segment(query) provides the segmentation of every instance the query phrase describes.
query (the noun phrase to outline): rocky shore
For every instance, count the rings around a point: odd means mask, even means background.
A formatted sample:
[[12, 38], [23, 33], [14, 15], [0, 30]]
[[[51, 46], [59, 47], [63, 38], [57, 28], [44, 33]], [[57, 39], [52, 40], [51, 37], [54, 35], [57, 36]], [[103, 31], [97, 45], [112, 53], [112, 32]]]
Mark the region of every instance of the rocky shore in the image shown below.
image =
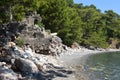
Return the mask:
[[63, 43], [62, 45], [62, 41], [57, 35], [56, 37], [56, 33], [49, 33], [43, 28], [45, 27], [41, 27], [34, 23], [35, 22], [37, 16], [37, 19], [41, 19], [39, 15], [37, 15], [33, 14], [26, 17], [28, 18], [23, 20], [25, 21], [21, 22], [12, 22], [0, 25], [0, 80], [51, 80], [56, 77], [58, 76], [63, 77], [67, 77], [67, 74], [71, 74], [73, 72], [65, 69], [66, 68], [61, 67], [58, 63], [55, 57], [61, 55], [59, 54], [66, 51], [66, 47]]
[[[0, 80], [88, 80], [88, 79], [82, 72], [84, 69], [85, 68], [81, 65], [81, 73], [77, 74], [76, 75], [77, 70], [74, 68], [81, 62], [79, 62], [80, 60], [83, 64], [84, 62], [85, 57], [84, 56], [93, 54], [105, 52], [112, 51], [118, 51], [120, 50], [112, 49], [105, 51], [91, 50], [84, 48], [79, 49], [75, 49], [67, 48], [67, 51], [65, 51], [58, 56], [58, 55], [56, 56], [40, 54], [35, 53], [34, 50], [32, 53], [31, 50], [25, 50], [20, 47], [16, 46], [14, 46], [14, 50], [12, 47], [10, 47], [2, 52], [0, 55]], [[82, 58], [83, 56], [84, 58], [84, 59]]]
[[[104, 52], [106, 52], [107, 51], [103, 49], [101, 49], [93, 50], [93, 47], [91, 47], [92, 50], [87, 49], [79, 46], [79, 45], [75, 43], [71, 46], [73, 48], [70, 48], [63, 44], [61, 39], [57, 36], [57, 33], [50, 33], [48, 29], [48, 31], [43, 27], [41, 27], [36, 24], [34, 24], [35, 19], [37, 16], [37, 19], [41, 19], [39, 15], [34, 15], [36, 14], [28, 16], [25, 18], [23, 22], [13, 22], [0, 25], [0, 80], [87, 80], [87, 77], [84, 76], [84, 74], [82, 74], [82, 70], [84, 70], [84, 68], [85, 67], [81, 66], [81, 73], [79, 73], [79, 77], [76, 73], [77, 70], [74, 67], [78, 65], [80, 60], [82, 63], [82, 57], [86, 55]], [[118, 51], [116, 50], [107, 50], [108, 51]]]

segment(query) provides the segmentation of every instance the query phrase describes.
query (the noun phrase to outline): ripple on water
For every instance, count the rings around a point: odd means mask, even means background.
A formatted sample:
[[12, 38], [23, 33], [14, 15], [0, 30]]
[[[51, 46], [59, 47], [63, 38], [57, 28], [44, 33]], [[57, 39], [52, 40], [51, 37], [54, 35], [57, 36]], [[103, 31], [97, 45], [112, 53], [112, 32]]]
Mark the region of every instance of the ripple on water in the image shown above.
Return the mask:
[[84, 73], [88, 75], [87, 76], [91, 79], [89, 80], [120, 80], [120, 52], [110, 52], [108, 53], [96, 54], [89, 56], [87, 60], [85, 61], [86, 63], [84, 65], [85, 70]]

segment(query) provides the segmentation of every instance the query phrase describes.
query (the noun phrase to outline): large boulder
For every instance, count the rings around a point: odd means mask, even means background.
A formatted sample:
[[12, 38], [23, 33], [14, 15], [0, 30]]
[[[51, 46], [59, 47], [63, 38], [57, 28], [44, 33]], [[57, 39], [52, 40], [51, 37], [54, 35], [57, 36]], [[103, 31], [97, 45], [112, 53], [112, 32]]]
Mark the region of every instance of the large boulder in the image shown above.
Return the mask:
[[14, 70], [8, 69], [7, 69], [3, 67], [0, 66], [0, 80], [18, 80], [17, 74], [12, 71]]
[[34, 63], [34, 62], [31, 61], [31, 60], [20, 58], [21, 59], [17, 59], [15, 60], [15, 64], [16, 68], [23, 72], [28, 73], [35, 73], [39, 71], [37, 67]]

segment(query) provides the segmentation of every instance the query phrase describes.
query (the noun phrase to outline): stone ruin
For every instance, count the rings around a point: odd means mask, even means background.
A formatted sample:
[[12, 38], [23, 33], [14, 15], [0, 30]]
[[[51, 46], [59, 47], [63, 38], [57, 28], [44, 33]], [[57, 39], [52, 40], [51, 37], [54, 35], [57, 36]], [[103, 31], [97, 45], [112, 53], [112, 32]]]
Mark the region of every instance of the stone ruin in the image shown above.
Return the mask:
[[0, 27], [0, 47], [1, 47], [0, 49], [4, 48], [6, 44], [7, 46], [8, 42], [13, 42], [17, 44], [16, 41], [16, 39], [20, 39], [19, 38], [23, 40], [23, 44], [24, 43], [22, 47], [24, 47], [24, 44], [29, 43], [32, 47], [35, 52], [40, 54], [51, 55], [49, 54], [53, 55], [57, 55], [61, 53], [63, 50], [64, 52], [65, 47], [66, 46], [62, 44], [62, 40], [58, 37], [55, 35], [51, 35], [51, 33], [46, 32], [45, 28], [43, 27], [39, 27], [36, 23], [35, 25], [35, 20], [39, 20], [40, 21], [42, 20], [40, 16], [38, 14], [34, 13], [28, 13], [25, 19], [21, 22], [13, 22], [6, 24], [2, 24]]
[[[33, 50], [37, 53], [41, 54], [50, 55], [57, 55], [64, 51], [65, 49], [65, 45], [62, 44], [62, 40], [58, 37], [55, 35], [51, 35], [51, 33], [46, 32], [45, 28], [44, 27], [40, 27], [34, 23], [32, 23], [36, 21], [34, 20], [38, 20], [40, 21], [42, 20], [40, 16], [36, 14], [28, 16], [25, 20], [28, 20], [24, 22], [30, 22], [25, 24], [27, 24], [26, 28], [22, 31], [20, 37], [25, 40], [23, 41], [26, 43], [30, 43], [28, 44], [32, 45]], [[30, 23], [32, 24], [29, 24]]]

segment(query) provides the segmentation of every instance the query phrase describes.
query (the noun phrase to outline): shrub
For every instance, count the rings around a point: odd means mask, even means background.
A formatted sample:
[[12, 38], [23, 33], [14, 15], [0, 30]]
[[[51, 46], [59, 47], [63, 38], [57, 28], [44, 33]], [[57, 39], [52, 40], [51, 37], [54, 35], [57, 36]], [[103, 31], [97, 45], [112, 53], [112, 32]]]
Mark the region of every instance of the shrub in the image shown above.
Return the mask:
[[22, 38], [18, 38], [16, 41], [16, 44], [20, 47], [22, 47], [24, 44], [24, 40]]

